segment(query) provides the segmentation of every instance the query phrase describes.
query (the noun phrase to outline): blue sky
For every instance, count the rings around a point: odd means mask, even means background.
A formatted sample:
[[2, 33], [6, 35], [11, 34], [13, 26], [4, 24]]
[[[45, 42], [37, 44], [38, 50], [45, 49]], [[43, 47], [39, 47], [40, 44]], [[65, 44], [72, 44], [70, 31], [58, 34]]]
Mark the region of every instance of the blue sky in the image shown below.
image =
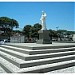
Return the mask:
[[74, 7], [75, 7], [75, 3], [69, 2], [7, 2], [3, 3], [5, 2], [0, 2], [0, 17], [4, 16], [8, 16], [7, 17], [16, 19], [19, 23], [19, 29], [22, 29], [24, 26], [29, 24], [32, 25], [36, 23], [40, 23], [41, 12], [42, 10], [46, 12], [47, 15], [46, 22], [47, 29], [52, 29], [56, 30], [56, 27], [59, 27], [59, 29], [74, 30], [75, 30], [74, 28], [75, 24], [74, 21], [75, 23], [75, 14], [74, 16], [75, 12]]

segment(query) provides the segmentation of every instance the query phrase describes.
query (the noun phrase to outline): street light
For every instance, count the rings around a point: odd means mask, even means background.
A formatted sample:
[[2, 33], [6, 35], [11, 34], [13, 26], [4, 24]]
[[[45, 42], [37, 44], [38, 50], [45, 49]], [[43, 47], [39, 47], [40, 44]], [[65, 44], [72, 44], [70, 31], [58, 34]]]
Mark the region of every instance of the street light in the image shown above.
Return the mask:
[[56, 27], [57, 31], [58, 31], [59, 26]]

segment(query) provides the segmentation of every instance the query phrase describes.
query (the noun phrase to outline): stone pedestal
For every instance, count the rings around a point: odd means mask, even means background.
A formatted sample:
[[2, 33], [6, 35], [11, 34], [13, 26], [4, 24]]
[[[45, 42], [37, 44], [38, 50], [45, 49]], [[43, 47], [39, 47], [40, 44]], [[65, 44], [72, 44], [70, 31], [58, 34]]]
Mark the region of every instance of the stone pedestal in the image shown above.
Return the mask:
[[52, 44], [52, 43], [51, 39], [49, 35], [49, 31], [47, 30], [40, 30], [39, 32], [38, 30], [39, 36], [39, 41], [38, 39], [37, 44]]
[[75, 41], [75, 34], [73, 34], [73, 41]]

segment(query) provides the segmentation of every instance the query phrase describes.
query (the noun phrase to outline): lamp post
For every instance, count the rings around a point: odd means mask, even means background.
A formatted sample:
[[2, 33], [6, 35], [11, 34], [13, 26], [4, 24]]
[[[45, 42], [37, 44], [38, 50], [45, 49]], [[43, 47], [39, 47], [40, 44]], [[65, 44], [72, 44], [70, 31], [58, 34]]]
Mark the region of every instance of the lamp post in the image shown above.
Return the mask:
[[[59, 40], [59, 33], [57, 32], [57, 37], [58, 35], [57, 40]], [[59, 26], [57, 26], [56, 29], [56, 31], [58, 31]]]
[[21, 44], [21, 35], [19, 33], [19, 41]]
[[57, 31], [58, 31], [59, 26], [56, 27]]

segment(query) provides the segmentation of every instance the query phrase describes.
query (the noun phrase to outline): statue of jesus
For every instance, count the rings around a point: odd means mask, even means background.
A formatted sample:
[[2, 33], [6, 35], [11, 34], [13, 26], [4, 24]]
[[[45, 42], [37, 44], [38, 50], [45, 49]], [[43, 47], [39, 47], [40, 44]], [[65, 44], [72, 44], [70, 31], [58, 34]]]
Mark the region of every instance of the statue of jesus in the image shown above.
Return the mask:
[[47, 16], [45, 12], [43, 11], [42, 10], [42, 15], [40, 21], [41, 19], [42, 29], [40, 30], [47, 30], [46, 25], [46, 16]]

